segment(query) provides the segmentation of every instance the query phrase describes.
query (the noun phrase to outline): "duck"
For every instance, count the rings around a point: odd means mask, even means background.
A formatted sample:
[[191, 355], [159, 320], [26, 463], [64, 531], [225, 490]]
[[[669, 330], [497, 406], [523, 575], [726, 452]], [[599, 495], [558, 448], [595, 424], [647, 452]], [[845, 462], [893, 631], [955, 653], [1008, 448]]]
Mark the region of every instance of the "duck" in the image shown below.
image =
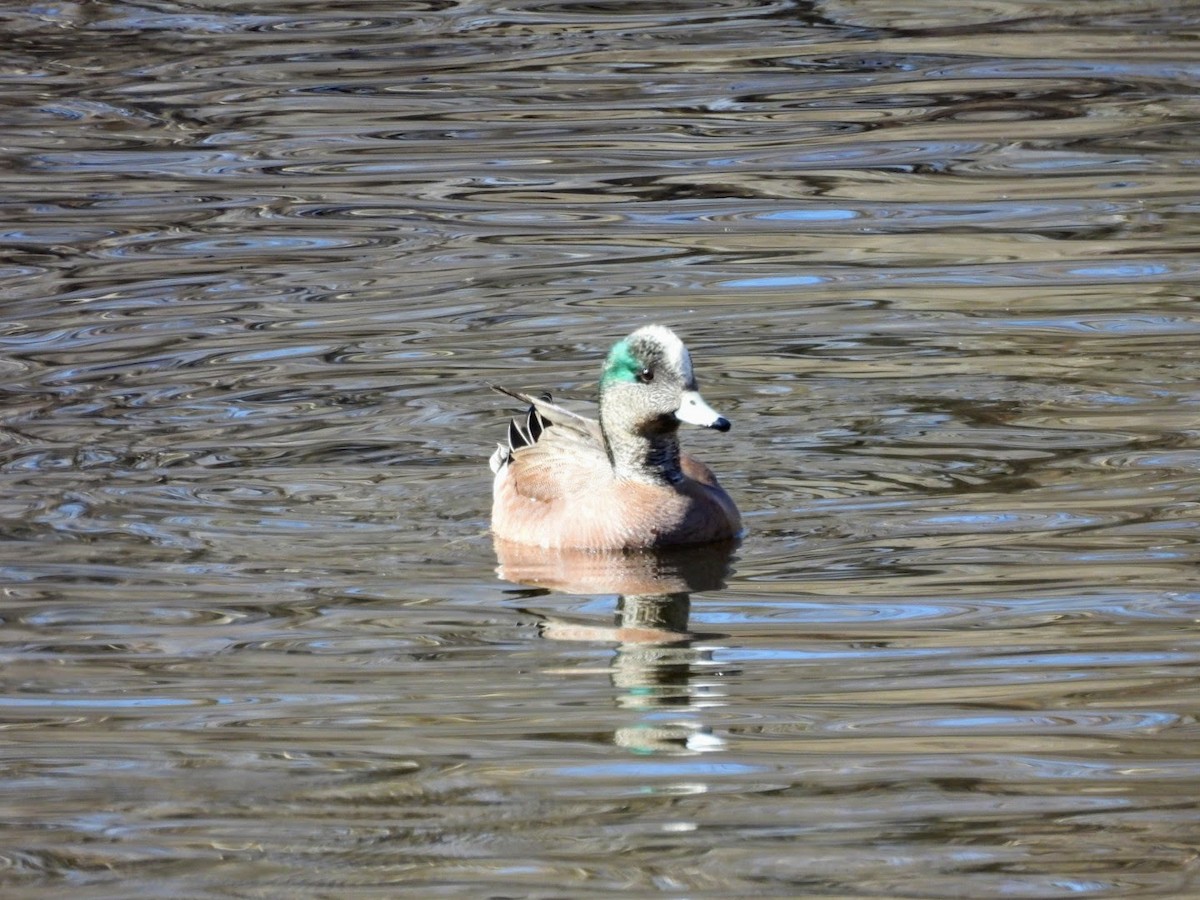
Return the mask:
[[688, 349], [674, 332], [662, 325], [646, 325], [614, 344], [604, 361], [599, 382], [599, 421], [585, 417], [554, 403], [548, 394], [540, 397], [494, 385], [493, 389], [528, 405], [527, 411], [509, 422], [506, 441], [499, 443], [489, 462], [494, 475], [491, 529], [495, 540], [556, 550], [643, 550], [730, 541], [742, 537], [741, 513], [709, 467], [680, 449], [677, 430], [684, 423], [728, 433], [732, 423], [712, 409], [700, 394]]

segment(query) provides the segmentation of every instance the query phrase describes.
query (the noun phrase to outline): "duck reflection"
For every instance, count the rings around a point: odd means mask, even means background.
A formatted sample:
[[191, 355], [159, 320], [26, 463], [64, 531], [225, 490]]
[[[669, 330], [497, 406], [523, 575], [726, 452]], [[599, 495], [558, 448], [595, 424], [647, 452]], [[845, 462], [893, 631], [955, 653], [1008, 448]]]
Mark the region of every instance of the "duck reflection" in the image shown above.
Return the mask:
[[[696, 648], [692, 642], [717, 638], [721, 635], [694, 633], [689, 624], [691, 593], [721, 589], [732, 570], [736, 542], [668, 550], [596, 552], [546, 549], [495, 541], [501, 579], [537, 587], [534, 596], [552, 591], [571, 594], [618, 594], [613, 622], [609, 624], [528, 609], [524, 610], [538, 619], [541, 636], [553, 640], [617, 643], [610, 670], [620, 707], [644, 714], [636, 721], [614, 733], [614, 743], [643, 752], [692, 752], [719, 749], [722, 743], [684, 711], [714, 703], [714, 695], [697, 681], [713, 678], [712, 647]], [[679, 717], [663, 715], [672, 710], [682, 713]]]

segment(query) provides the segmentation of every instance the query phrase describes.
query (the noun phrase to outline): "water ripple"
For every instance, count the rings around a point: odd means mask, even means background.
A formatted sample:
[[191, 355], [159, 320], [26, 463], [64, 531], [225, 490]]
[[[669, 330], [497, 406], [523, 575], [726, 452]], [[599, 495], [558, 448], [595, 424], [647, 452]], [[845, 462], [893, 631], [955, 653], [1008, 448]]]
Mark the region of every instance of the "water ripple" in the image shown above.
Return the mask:
[[[0, 319], [0, 655], [7, 676], [0, 760], [6, 885], [18, 894], [78, 885], [97, 895], [194, 896], [224, 883], [275, 896], [386, 884], [396, 893], [1025, 896], [1186, 894], [1194, 853], [1197, 500], [1197, 201], [1195, 13], [1181, 4], [890, 3], [874, 0], [582, 4], [545, 0], [378, 5], [41, 3], [5, 15], [5, 302]], [[611, 343], [648, 320], [673, 325], [689, 343], [706, 397], [736, 423], [730, 434], [682, 434], [737, 499], [749, 529], [721, 586], [693, 595], [613, 595], [612, 584], [521, 586], [500, 582], [487, 530], [491, 451], [513, 412], [486, 384], [545, 391], [584, 411]]]

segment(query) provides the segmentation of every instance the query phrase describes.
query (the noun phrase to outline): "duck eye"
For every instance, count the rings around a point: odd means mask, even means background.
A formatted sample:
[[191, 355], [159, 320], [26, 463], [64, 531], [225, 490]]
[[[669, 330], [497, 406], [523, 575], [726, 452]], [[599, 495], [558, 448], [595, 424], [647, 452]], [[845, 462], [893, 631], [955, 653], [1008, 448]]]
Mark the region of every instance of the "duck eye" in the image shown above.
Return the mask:
[[646, 384], [652, 382], [654, 377], [654, 371], [650, 368], [644, 368], [636, 376], [639, 383]]

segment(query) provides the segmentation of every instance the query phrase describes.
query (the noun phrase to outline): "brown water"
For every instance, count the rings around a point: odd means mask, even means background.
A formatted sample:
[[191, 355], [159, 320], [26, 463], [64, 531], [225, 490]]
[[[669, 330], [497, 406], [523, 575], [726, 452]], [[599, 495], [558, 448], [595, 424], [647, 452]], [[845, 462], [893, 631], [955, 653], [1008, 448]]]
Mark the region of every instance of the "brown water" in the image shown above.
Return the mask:
[[[0, 658], [0, 885], [5, 897], [584, 897], [588, 896], [1087, 897], [1184, 896], [1200, 892], [1199, 563], [1200, 276], [1200, 12], [1194, 4], [1109, 2], [507, 3], [154, 2], [15, 5], [4, 14], [0, 488]], [[707, 399], [735, 423], [731, 434], [684, 434], [739, 501], [750, 531], [732, 559], [553, 563], [506, 559], [502, 581], [487, 530], [491, 451], [512, 409], [486, 382], [587, 400], [608, 344], [649, 320], [674, 326], [690, 343]]]

